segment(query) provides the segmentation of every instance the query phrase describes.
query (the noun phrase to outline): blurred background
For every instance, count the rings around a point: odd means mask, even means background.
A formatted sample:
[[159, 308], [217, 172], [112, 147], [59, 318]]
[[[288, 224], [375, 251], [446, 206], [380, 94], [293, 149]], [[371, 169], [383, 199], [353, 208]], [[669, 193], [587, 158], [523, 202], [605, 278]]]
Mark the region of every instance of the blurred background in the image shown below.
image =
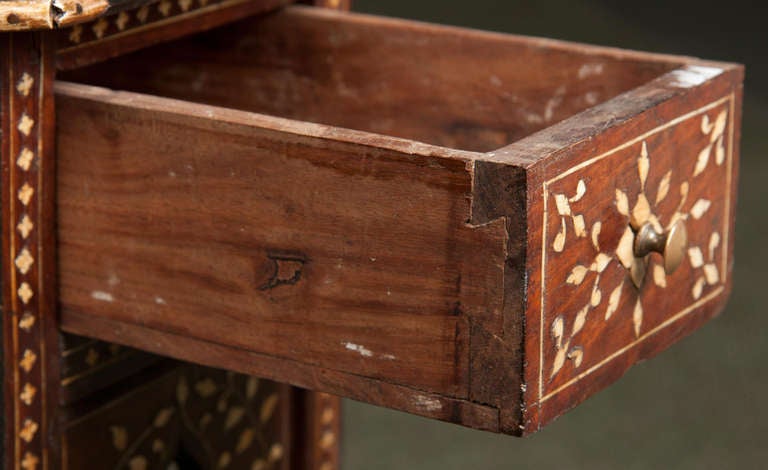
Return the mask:
[[353, 9], [357, 11], [497, 31], [745, 63], [747, 70], [741, 154], [741, 174], [737, 218], [735, 290], [724, 314], [658, 357], [633, 368], [622, 380], [562, 417], [536, 435], [523, 439], [480, 432], [345, 400], [343, 468], [348, 470], [411, 469], [572, 469], [634, 469], [663, 468], [681, 469], [764, 468], [768, 465], [768, 368], [764, 363], [768, 353], [768, 287], [768, 249], [760, 244], [768, 233], [768, 133], [763, 126], [768, 125], [768, 6], [758, 2], [739, 2], [663, 1], [623, 2], [604, 0], [475, 0], [468, 2], [445, 0], [354, 0]]

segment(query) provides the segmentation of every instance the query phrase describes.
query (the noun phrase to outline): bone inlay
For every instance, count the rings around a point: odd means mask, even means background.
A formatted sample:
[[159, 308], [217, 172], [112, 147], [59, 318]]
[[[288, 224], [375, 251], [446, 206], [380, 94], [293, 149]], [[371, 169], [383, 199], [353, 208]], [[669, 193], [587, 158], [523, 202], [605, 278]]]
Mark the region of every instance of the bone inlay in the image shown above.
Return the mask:
[[23, 239], [27, 239], [34, 226], [31, 220], [27, 215], [24, 215], [19, 223], [16, 228], [19, 233]]
[[34, 79], [32, 76], [25, 72], [22, 76], [20, 80], [18, 81], [16, 89], [21, 96], [26, 97], [28, 96], [32, 87], [34, 83]]
[[[544, 212], [542, 283], [542, 322], [539, 397], [541, 403], [568, 387], [671, 322], [695, 311], [694, 307], [723, 291], [722, 266], [727, 265], [721, 240], [729, 220], [724, 214], [728, 201], [711, 199], [712, 189], [702, 182], [706, 174], [710, 181], [723, 181], [723, 194], [731, 194], [724, 171], [729, 157], [725, 142], [729, 124], [731, 95], [664, 125], [547, 181], [543, 184]], [[634, 252], [635, 231], [648, 222], [661, 233], [680, 219], [689, 226], [688, 264], [671, 275], [665, 273], [661, 257], [657, 253], [636, 259]], [[602, 204], [606, 189], [591, 186], [587, 170], [598, 165], [615, 175], [617, 186], [609, 190], [614, 197], [611, 206]], [[687, 157], [668, 157], [667, 142], [676, 142], [675, 132], [688, 137], [692, 126], [697, 139], [695, 154]], [[654, 300], [659, 295], [683, 297], [680, 304], [691, 305], [680, 312], [650, 311], [644, 304], [668, 304]], [[548, 266], [559, 266], [563, 259], [579, 260], [566, 272], [547, 270]], [[645, 282], [639, 290], [630, 279], [630, 272], [645, 272]], [[605, 341], [608, 345], [598, 348], [608, 352], [607, 357], [594, 357], [595, 341]], [[627, 160], [634, 153], [633, 166], [620, 167], [620, 162]], [[611, 332], [602, 339], [598, 334], [602, 331]], [[608, 230], [607, 219], [614, 225]]]
[[34, 400], [37, 389], [33, 385], [26, 383], [22, 389], [20, 396], [21, 401], [28, 406], [32, 404]]
[[18, 194], [18, 198], [24, 206], [28, 205], [35, 191], [28, 183], [24, 183], [24, 185], [19, 189]]
[[25, 247], [19, 254], [15, 260], [15, 264], [21, 274], [26, 274], [34, 263], [34, 259], [31, 255], [29, 251]]
[[25, 171], [29, 170], [34, 157], [34, 153], [30, 150], [28, 148], [24, 148], [19, 155], [17, 161], [17, 165]]
[[23, 282], [19, 287], [17, 291], [18, 296], [24, 304], [28, 304], [30, 300], [34, 294], [30, 286], [27, 282]]
[[25, 137], [29, 135], [35, 123], [35, 121], [31, 118], [25, 113], [24, 113], [18, 123], [17, 128]]

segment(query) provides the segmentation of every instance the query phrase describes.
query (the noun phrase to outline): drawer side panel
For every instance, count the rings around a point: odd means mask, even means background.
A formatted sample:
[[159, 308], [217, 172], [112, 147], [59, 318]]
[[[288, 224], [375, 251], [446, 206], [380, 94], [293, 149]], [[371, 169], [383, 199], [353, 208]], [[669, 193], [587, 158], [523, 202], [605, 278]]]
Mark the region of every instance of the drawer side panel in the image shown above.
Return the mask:
[[98, 317], [366, 377], [454, 397], [468, 396], [469, 319], [479, 312], [491, 322], [500, 315], [505, 230], [499, 223], [477, 228], [468, 227], [470, 176], [462, 160], [419, 156], [282, 132], [231, 118], [254, 115], [195, 105], [174, 108], [179, 102], [73, 87], [93, 91], [87, 98], [59, 93], [59, 183], [58, 194], [62, 323], [65, 330], [72, 315]]

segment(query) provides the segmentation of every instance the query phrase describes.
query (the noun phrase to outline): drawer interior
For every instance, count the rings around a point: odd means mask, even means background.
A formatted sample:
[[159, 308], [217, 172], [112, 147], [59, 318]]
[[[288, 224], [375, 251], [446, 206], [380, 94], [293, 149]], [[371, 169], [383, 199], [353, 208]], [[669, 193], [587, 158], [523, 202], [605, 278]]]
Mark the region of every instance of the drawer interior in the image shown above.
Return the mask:
[[680, 65], [674, 58], [539, 39], [512, 36], [329, 11], [306, 7], [290, 7], [278, 12], [252, 18], [209, 32], [144, 50], [89, 67], [61, 74], [65, 80], [174, 98], [410, 139], [441, 146], [474, 151], [491, 151], [544, 128], [646, 82]]

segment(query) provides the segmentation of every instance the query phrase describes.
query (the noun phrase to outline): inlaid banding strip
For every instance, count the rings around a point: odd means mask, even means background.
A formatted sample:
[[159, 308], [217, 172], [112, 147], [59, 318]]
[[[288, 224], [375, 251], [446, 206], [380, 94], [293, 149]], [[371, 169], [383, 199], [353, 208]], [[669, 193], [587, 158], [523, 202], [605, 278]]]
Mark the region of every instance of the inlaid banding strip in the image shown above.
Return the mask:
[[53, 116], [45, 110], [52, 95], [53, 52], [50, 34], [27, 32], [3, 35], [4, 54], [0, 55], [5, 79], [0, 81], [5, 87], [1, 104], [3, 141], [2, 162], [3, 213], [9, 218], [3, 225], [3, 277], [7, 279], [2, 302], [9, 313], [4, 320], [9, 322], [4, 336], [6, 356], [4, 360], [8, 388], [13, 398], [8, 407], [12, 412], [7, 416], [6, 430], [13, 438], [9, 439], [2, 467], [16, 470], [45, 470], [57, 465], [57, 458], [51, 455], [50, 443], [41, 437], [50, 435], [52, 423], [50, 416], [52, 403], [48, 398], [54, 391], [48, 379], [50, 365], [46, 358], [55, 353], [56, 341], [51, 338], [54, 330], [45, 328], [45, 318], [52, 314], [53, 299], [45, 293], [46, 274], [53, 266], [47, 250], [52, 249], [40, 242], [46, 238], [40, 231], [49, 229], [53, 205], [52, 194], [45, 191], [51, 176], [44, 164], [53, 142], [52, 126], [48, 125]]

